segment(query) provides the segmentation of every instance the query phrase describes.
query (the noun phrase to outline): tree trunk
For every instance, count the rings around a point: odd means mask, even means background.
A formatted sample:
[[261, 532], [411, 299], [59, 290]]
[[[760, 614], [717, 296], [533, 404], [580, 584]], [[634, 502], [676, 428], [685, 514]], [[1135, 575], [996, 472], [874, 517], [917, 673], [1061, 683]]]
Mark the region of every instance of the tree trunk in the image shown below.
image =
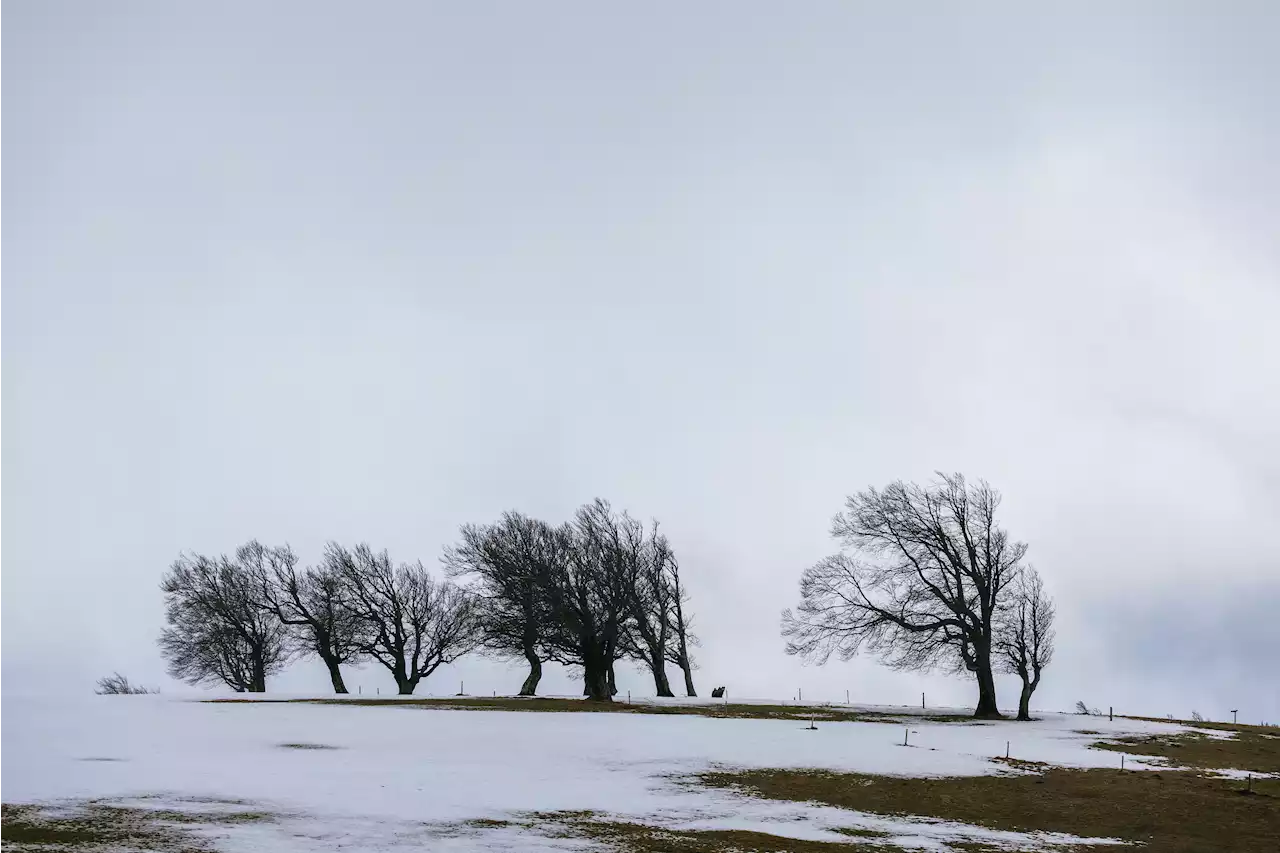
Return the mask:
[[322, 658], [328, 670], [333, 688], [336, 694], [348, 694], [340, 669], [339, 662], [331, 656]]
[[665, 639], [647, 645], [648, 654], [645, 658], [645, 663], [650, 670], [654, 680], [656, 695], [660, 697], [674, 697], [669, 680], [665, 671], [666, 655]]
[[692, 697], [696, 697], [697, 695], [692, 678], [691, 667], [688, 657], [684, 656], [681, 661], [680, 665], [683, 672], [687, 696]]
[[534, 696], [542, 674], [541, 660], [532, 648], [526, 647], [525, 655], [530, 667], [530, 671], [523, 683], [518, 695], [523, 696]]
[[666, 674], [662, 658], [659, 658], [657, 665], [652, 667], [652, 672], [655, 684], [656, 695], [659, 697], [674, 697], [669, 681]]
[[416, 676], [410, 676], [405, 678], [397, 677], [398, 695], [412, 695], [416, 688], [419, 678]]
[[979, 648], [976, 654], [976, 672], [979, 690], [979, 700], [974, 714], [974, 718], [1002, 718], [998, 708], [995, 684], [989, 648], [983, 649]]
[[612, 695], [610, 688], [609, 670], [604, 667], [593, 666], [584, 668], [585, 688], [584, 694], [588, 700], [608, 702], [612, 701]]
[[252, 664], [252, 682], [249, 692], [260, 693], [265, 693], [265, 663], [260, 654], [254, 654]]
[[612, 662], [608, 665], [607, 676], [607, 683], [609, 696], [611, 697], [617, 694], [618, 690], [616, 684], [616, 680], [614, 667], [614, 663]]
[[1028, 721], [1031, 719], [1029, 713], [1029, 703], [1034, 689], [1028, 680], [1024, 679], [1019, 701], [1017, 720], [1022, 721]]

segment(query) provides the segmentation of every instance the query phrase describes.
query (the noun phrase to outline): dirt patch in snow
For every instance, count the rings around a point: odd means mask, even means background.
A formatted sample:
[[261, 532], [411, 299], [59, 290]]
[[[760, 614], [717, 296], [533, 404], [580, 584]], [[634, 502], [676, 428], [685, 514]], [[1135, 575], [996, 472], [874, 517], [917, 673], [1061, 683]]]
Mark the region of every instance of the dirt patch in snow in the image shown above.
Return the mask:
[[959, 714], [918, 716], [829, 705], [730, 703], [680, 704], [665, 705], [647, 701], [628, 702], [620, 698], [610, 702], [596, 702], [574, 699], [546, 697], [444, 697], [438, 698], [249, 699], [229, 698], [204, 700], [214, 704], [268, 705], [279, 704], [309, 704], [410, 709], [587, 713], [695, 716], [723, 719], [777, 719], [803, 721], [908, 723], [913, 724], [922, 719], [953, 724], [976, 724], [972, 716]]
[[2, 805], [2, 831], [5, 849], [64, 851], [70, 850], [111, 851], [139, 849], [188, 853], [215, 849], [212, 836], [207, 830], [273, 821], [275, 816], [267, 812], [221, 808], [213, 810], [181, 807], [151, 808], [96, 801], [66, 804], [6, 804]]
[[1121, 737], [1093, 743], [1093, 748], [1144, 756], [1155, 756], [1165, 759], [1172, 765], [1201, 769], [1231, 768], [1262, 774], [1280, 774], [1280, 740], [1258, 727], [1237, 726], [1230, 729], [1215, 728], [1209, 731], [1190, 731]]
[[1280, 779], [1253, 780], [1250, 794], [1244, 781], [1212, 778], [1188, 771], [1131, 771], [1046, 768], [1041, 772], [991, 776], [936, 778], [907, 778], [793, 770], [757, 770], [700, 774], [696, 777], [704, 784], [767, 799], [817, 803], [874, 814], [933, 818], [1016, 832], [1055, 832], [1094, 838], [1108, 838], [1143, 844], [1149, 853], [1191, 853], [1208, 850], [1231, 850], [1237, 853], [1273, 853], [1280, 830]]

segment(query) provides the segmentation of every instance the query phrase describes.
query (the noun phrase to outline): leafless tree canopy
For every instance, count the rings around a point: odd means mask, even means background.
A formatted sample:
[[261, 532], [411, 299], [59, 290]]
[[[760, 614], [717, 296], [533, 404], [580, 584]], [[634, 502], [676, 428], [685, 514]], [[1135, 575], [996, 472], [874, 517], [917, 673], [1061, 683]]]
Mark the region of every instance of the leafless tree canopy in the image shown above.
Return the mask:
[[985, 482], [968, 485], [961, 474], [942, 475], [928, 486], [896, 482], [881, 490], [871, 488], [849, 498], [845, 510], [833, 519], [832, 534], [848, 551], [829, 557], [804, 572], [801, 581], [801, 602], [796, 611], [783, 613], [783, 631], [788, 651], [824, 663], [833, 652], [846, 660], [864, 648], [879, 655], [886, 664], [899, 669], [925, 669], [939, 664], [975, 673], [980, 688], [976, 716], [998, 716], [992, 667], [993, 623], [1006, 587], [1018, 577], [1027, 545], [1011, 540], [995, 519], [1001, 495]]
[[358, 661], [362, 656], [361, 648], [365, 643], [361, 632], [364, 624], [357, 616], [350, 593], [343, 581], [341, 567], [327, 554], [324, 562], [318, 567], [297, 568], [298, 559], [288, 546], [269, 549], [254, 540], [237, 550], [237, 558], [253, 575], [259, 604], [287, 626], [299, 652], [317, 655], [327, 667], [335, 693], [348, 693], [339, 665]]
[[[668, 662], [681, 666], [688, 695], [694, 695], [690, 649], [699, 642], [690, 629], [688, 597], [672, 547], [655, 522], [650, 528], [600, 499], [579, 508], [572, 522], [559, 527], [510, 511], [496, 525], [464, 525], [458, 545], [445, 551], [443, 561], [450, 580], [436, 582], [419, 562], [394, 565], [388, 554], [362, 544], [350, 549], [331, 542], [318, 566], [299, 569], [297, 557], [288, 546], [268, 547], [254, 539], [237, 550], [235, 560], [194, 555], [175, 561], [163, 581], [169, 626], [159, 641], [174, 676], [196, 683], [224, 683], [239, 691], [264, 691], [266, 677], [280, 668], [292, 653], [315, 654], [326, 664], [336, 693], [347, 693], [340, 665], [368, 658], [392, 673], [401, 695], [413, 694], [420, 680], [477, 648], [502, 657], [524, 656], [531, 667], [520, 694], [534, 695], [545, 660], [583, 669], [586, 696], [607, 701], [616, 691], [615, 663], [625, 658], [643, 662], [653, 675], [658, 696], [672, 696], [665, 669]], [[471, 586], [457, 586], [452, 579], [466, 579]]]
[[401, 695], [412, 694], [421, 679], [477, 648], [484, 639], [475, 599], [469, 592], [449, 582], [436, 583], [420, 562], [393, 565], [386, 551], [375, 552], [365, 543], [348, 550], [331, 542], [326, 555], [326, 565], [336, 566], [360, 626], [356, 633], [359, 650], [391, 671]]
[[178, 558], [165, 576], [160, 587], [165, 594], [167, 626], [159, 639], [171, 676], [192, 684], [224, 684], [238, 692], [264, 692], [266, 678], [281, 669], [289, 657], [288, 633], [278, 619], [258, 605], [256, 578], [245, 566], [224, 556], [214, 559], [195, 554]]
[[681, 668], [684, 677], [686, 693], [690, 698], [697, 695], [692, 677], [692, 671], [696, 666], [688, 649], [700, 645], [700, 641], [692, 631], [692, 616], [689, 609], [689, 595], [682, 582], [678, 561], [672, 553], [667, 564], [667, 580], [671, 589], [671, 607], [669, 612], [670, 626], [669, 635], [675, 640], [667, 648], [667, 660]]
[[508, 511], [496, 525], [464, 525], [459, 544], [445, 552], [444, 560], [449, 576], [474, 579], [485, 650], [500, 657], [524, 657], [530, 666], [530, 671], [521, 688], [520, 695], [535, 695], [542, 673], [542, 662], [549, 656], [543, 643], [543, 626], [549, 623], [547, 585], [567, 556], [568, 537], [545, 522]]
[[998, 618], [996, 642], [1001, 668], [1020, 677], [1023, 684], [1019, 703], [1018, 720], [1029, 720], [1029, 701], [1040, 682], [1042, 670], [1050, 664], [1053, 655], [1055, 633], [1053, 627], [1055, 611], [1053, 601], [1045, 593], [1042, 579], [1034, 567], [1027, 566], [1022, 572], [1013, 587], [1009, 603], [1003, 607]]
[[545, 635], [545, 644], [550, 658], [566, 665], [583, 667], [586, 694], [591, 699], [608, 701], [615, 691], [614, 664], [624, 655], [631, 626], [631, 607], [638, 567], [627, 551], [627, 541], [634, 533], [621, 515], [616, 515], [606, 500], [597, 500], [578, 509], [573, 524], [559, 528], [559, 535], [564, 543], [564, 559], [558, 561], [546, 587], [547, 604], [550, 619]]
[[698, 642], [689, 630], [688, 596], [681, 584], [678, 564], [669, 542], [655, 524], [648, 528], [624, 512], [615, 512], [606, 501], [598, 500], [579, 508], [573, 523], [558, 527], [509, 511], [496, 525], [464, 525], [459, 544], [445, 552], [444, 562], [451, 577], [473, 578], [481, 612], [486, 649], [499, 656], [524, 657], [531, 667], [520, 694], [533, 695], [547, 659], [583, 669], [586, 695], [602, 700], [616, 692], [614, 666], [618, 659], [629, 658], [642, 662], [652, 673], [658, 695], [672, 696], [664, 665], [672, 661], [684, 669], [687, 690], [693, 695], [689, 648]]
[[97, 688], [94, 692], [99, 695], [141, 695], [158, 693], [158, 690], [153, 690], [140, 685], [136, 685], [130, 682], [128, 678], [117, 672], [110, 676], [100, 678], [97, 682]]
[[640, 661], [648, 668], [654, 680], [656, 695], [662, 697], [674, 696], [664, 667], [671, 656], [673, 636], [673, 613], [675, 606], [675, 592], [671, 583], [670, 574], [675, 555], [666, 537], [659, 533], [656, 522], [646, 534], [642, 524], [623, 513], [618, 520], [617, 545], [629, 566], [628, 574], [634, 579], [630, 598], [630, 631], [626, 633], [624, 646], [628, 656]]

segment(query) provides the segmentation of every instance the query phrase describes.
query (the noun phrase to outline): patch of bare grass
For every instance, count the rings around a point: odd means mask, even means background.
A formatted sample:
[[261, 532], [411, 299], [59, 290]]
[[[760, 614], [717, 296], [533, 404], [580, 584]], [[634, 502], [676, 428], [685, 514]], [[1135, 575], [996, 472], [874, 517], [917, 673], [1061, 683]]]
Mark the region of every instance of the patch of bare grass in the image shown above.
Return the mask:
[[[725, 719], [768, 719], [829, 722], [878, 722], [900, 724], [904, 719], [913, 722], [923, 718], [885, 712], [859, 710], [831, 705], [739, 704], [666, 705], [646, 702], [631, 703], [624, 701], [600, 702], [563, 698], [521, 697], [453, 697], [404, 699], [362, 697], [358, 698], [276, 699], [214, 699], [207, 702], [254, 705], [259, 704], [294, 703], [394, 708], [530, 712], [615, 713], [657, 715], [697, 716]], [[933, 721], [960, 724], [974, 724], [973, 718], [960, 715], [941, 715], [925, 718]]]
[[794, 770], [761, 770], [699, 774], [701, 782], [769, 799], [816, 803], [882, 815], [935, 818], [995, 829], [1022, 832], [1061, 832], [1083, 837], [1114, 838], [1142, 844], [1148, 853], [1200, 853], [1211, 850], [1230, 850], [1239, 853], [1274, 853], [1280, 834], [1280, 780], [1254, 780], [1252, 796], [1244, 793], [1246, 782], [1207, 777], [1186, 771], [1133, 771], [1048, 768], [1041, 773], [932, 779]]
[[56, 807], [30, 804], [5, 804], [1, 807], [0, 828], [5, 848], [15, 850], [92, 851], [142, 850], [169, 853], [203, 853], [214, 849], [209, 839], [194, 832], [196, 828], [225, 826], [272, 821], [275, 815], [259, 811], [190, 811], [174, 809], [154, 809], [91, 801]]
[[[213, 849], [209, 836], [196, 833], [197, 829], [255, 824], [274, 821], [276, 817], [268, 812], [221, 808], [216, 809], [149, 808], [89, 800], [57, 807], [0, 803], [0, 849], [23, 853], [62, 853], [72, 850], [112, 852], [116, 850], [156, 850], [161, 853], [202, 853]], [[230, 804], [217, 801], [218, 807]]]
[[612, 819], [588, 811], [532, 813], [526, 816], [528, 829], [548, 837], [594, 841], [622, 853], [783, 853], [901, 853], [905, 848], [879, 839], [886, 836], [870, 830], [851, 829], [843, 834], [859, 839], [849, 842], [804, 840], [780, 836], [765, 832], [742, 830], [685, 830]]
[[1177, 732], [1121, 737], [1092, 744], [1095, 748], [1138, 755], [1158, 756], [1168, 759], [1173, 765], [1203, 769], [1224, 769], [1229, 768], [1266, 774], [1280, 773], [1280, 741], [1261, 727], [1247, 726], [1196, 724], [1196, 728], [1232, 732], [1231, 738], [1216, 737], [1201, 731]]

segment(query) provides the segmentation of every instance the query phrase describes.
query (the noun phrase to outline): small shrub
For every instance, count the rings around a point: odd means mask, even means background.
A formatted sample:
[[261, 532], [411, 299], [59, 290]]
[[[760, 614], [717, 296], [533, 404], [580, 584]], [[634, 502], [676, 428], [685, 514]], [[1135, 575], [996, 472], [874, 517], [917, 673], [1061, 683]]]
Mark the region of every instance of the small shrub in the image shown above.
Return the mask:
[[1204, 722], [1204, 717], [1197, 711], [1193, 710], [1191, 716], [1192, 720], [1196, 722]]
[[127, 678], [117, 672], [110, 676], [99, 679], [95, 693], [99, 695], [140, 695], [158, 693], [158, 689], [153, 690], [141, 685], [132, 684]]
[[1090, 711], [1087, 705], [1082, 701], [1077, 701], [1076, 706], [1076, 713], [1080, 715], [1089, 715]]

